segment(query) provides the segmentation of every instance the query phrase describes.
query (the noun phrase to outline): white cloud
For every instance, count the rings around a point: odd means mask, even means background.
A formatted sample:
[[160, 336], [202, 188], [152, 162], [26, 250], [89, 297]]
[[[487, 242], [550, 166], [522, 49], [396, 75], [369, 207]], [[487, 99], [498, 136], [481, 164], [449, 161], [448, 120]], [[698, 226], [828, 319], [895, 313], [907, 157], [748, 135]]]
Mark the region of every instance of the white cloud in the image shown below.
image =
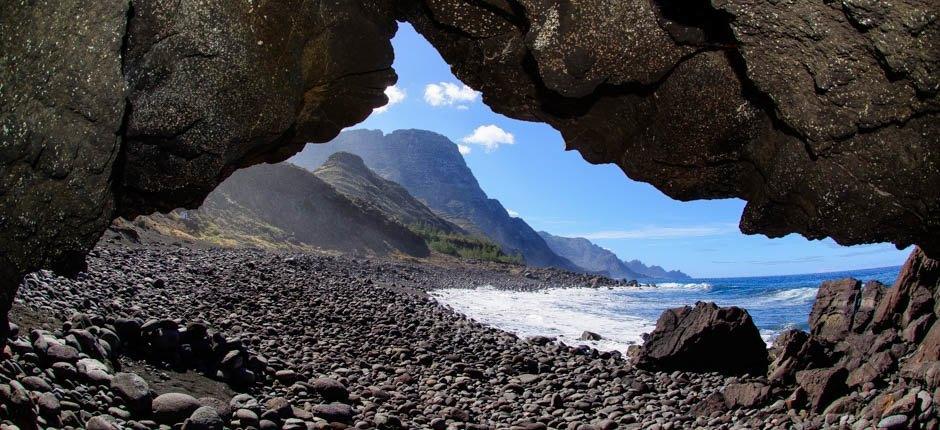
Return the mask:
[[400, 88], [396, 85], [392, 85], [394, 86], [387, 87], [384, 92], [389, 100], [387, 104], [378, 108], [374, 109], [373, 113], [380, 114], [386, 112], [390, 107], [403, 101], [406, 99], [407, 95], [406, 91]]
[[458, 150], [460, 154], [465, 155], [465, 156], [470, 154], [472, 150], [471, 147], [470, 147], [466, 145], [462, 145], [458, 144]]
[[461, 141], [465, 144], [474, 144], [483, 146], [485, 152], [489, 153], [495, 150], [501, 145], [511, 145], [515, 143], [515, 139], [512, 134], [495, 125], [485, 125], [476, 128], [472, 134], [464, 137]]
[[518, 212], [511, 209], [507, 209], [509, 216], [517, 218], [521, 216], [520, 215]]
[[737, 224], [717, 224], [715, 225], [689, 226], [683, 227], [667, 227], [651, 226], [629, 230], [615, 230], [601, 231], [577, 235], [589, 239], [670, 239], [715, 236], [736, 232], [737, 228]]
[[462, 103], [471, 103], [479, 99], [480, 93], [465, 85], [445, 82], [426, 84], [424, 95], [424, 100], [432, 106], [437, 107], [458, 105], [457, 109], [467, 109], [468, 107]]

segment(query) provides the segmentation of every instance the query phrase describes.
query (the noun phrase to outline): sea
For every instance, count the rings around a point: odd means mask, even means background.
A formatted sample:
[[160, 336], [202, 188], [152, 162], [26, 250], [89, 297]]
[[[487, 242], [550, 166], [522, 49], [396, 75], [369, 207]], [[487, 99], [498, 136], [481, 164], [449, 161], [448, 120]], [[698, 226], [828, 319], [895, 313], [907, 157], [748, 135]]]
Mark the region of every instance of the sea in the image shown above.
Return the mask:
[[[552, 288], [529, 292], [503, 290], [484, 285], [466, 289], [436, 289], [430, 293], [438, 302], [480, 322], [525, 337], [538, 335], [554, 337], [567, 345], [587, 345], [603, 351], [625, 351], [630, 345], [642, 344], [642, 334], [653, 331], [657, 319], [665, 309], [693, 304], [698, 301], [714, 302], [721, 306], [740, 306], [749, 312], [765, 341], [770, 344], [777, 334], [789, 328], [808, 329], [808, 316], [822, 281], [852, 277], [863, 281], [877, 280], [889, 286], [893, 284], [901, 267], [881, 268], [823, 273], [775, 276], [697, 279], [670, 282], [639, 280], [646, 285], [639, 287], [591, 288]], [[584, 331], [591, 331], [604, 337], [599, 341], [585, 341], [579, 339]]]

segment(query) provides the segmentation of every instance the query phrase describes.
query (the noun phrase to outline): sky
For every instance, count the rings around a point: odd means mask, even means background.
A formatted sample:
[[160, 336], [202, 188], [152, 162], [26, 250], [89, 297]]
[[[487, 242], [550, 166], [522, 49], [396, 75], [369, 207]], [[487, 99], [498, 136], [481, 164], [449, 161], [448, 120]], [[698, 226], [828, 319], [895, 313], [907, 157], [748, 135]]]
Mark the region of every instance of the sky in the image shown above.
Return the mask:
[[630, 180], [616, 165], [591, 165], [575, 151], [566, 151], [562, 136], [549, 125], [511, 119], [495, 113], [483, 104], [479, 93], [461, 83], [433, 47], [408, 24], [401, 24], [393, 43], [396, 57], [394, 67], [399, 76], [398, 83], [385, 91], [391, 101], [354, 128], [380, 129], [387, 133], [399, 129], [426, 129], [445, 135], [455, 142], [485, 192], [503, 203], [511, 215], [521, 217], [535, 229], [563, 236], [584, 237], [628, 260], [636, 259], [670, 269], [679, 269], [695, 277], [721, 277], [813, 273], [901, 265], [910, 251], [898, 251], [891, 243], [842, 247], [830, 240], [810, 241], [796, 234], [776, 239], [741, 234], [737, 227], [745, 202], [737, 199], [684, 202], [672, 200], [650, 185]]

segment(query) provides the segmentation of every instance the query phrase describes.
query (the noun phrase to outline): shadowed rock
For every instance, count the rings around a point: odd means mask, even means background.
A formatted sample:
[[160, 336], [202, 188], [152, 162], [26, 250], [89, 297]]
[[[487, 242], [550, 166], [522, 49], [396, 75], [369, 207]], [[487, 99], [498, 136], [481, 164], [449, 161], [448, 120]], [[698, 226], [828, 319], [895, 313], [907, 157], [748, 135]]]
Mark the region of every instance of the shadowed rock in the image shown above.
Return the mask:
[[689, 306], [667, 310], [661, 315], [653, 332], [647, 336], [643, 345], [634, 359], [637, 366], [648, 369], [708, 372], [712, 371], [728, 374], [744, 374], [761, 375], [766, 372], [768, 360], [766, 346], [750, 316], [745, 310], [736, 307], [720, 308], [713, 303], [697, 302], [694, 308]]
[[485, 102], [496, 111], [514, 118], [549, 123], [590, 163], [617, 163], [630, 178], [650, 183], [679, 200], [738, 197], [748, 201], [740, 223], [741, 231], [779, 237], [794, 232], [816, 240], [828, 236], [843, 244], [889, 241], [901, 246], [916, 243], [935, 258], [940, 248], [940, 169], [936, 40], [940, 26], [931, 0], [917, 0], [873, 6], [865, 2], [771, 2], [745, 0], [677, 6], [674, 1], [589, 1], [577, 2], [414, 0], [215, 2], [149, 0], [84, 2], [6, 1], [0, 8], [0, 121], [0, 315], [5, 315], [22, 275], [44, 266], [65, 273], [80, 270], [84, 256], [113, 218], [197, 205], [217, 184], [239, 167], [286, 159], [308, 142], [325, 142], [387, 101], [381, 91], [393, 82], [391, 39], [398, 19], [407, 20], [435, 46], [459, 78], [482, 93]]

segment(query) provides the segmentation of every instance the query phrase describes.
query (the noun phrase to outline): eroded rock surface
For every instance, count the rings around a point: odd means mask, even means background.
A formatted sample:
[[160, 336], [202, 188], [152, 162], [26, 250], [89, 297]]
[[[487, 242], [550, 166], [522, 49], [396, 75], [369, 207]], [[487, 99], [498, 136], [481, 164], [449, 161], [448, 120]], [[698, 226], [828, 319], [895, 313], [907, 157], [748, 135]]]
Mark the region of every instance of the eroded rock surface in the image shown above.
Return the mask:
[[305, 143], [328, 141], [342, 128], [357, 123], [386, 100], [381, 91], [395, 80], [390, 41], [398, 19], [410, 21], [442, 54], [459, 78], [484, 93], [484, 101], [496, 111], [518, 119], [546, 122], [561, 131], [568, 145], [593, 163], [617, 163], [629, 177], [650, 183], [677, 200], [736, 197], [748, 200], [740, 225], [743, 231], [776, 237], [795, 232], [811, 238], [831, 237], [844, 244], [890, 241], [901, 246], [916, 243], [935, 258], [940, 251], [940, 176], [937, 62], [938, 19], [935, 1], [911, 0], [891, 4], [854, 0], [832, 3], [732, 1], [687, 5], [669, 1], [401, 0], [234, 2], [109, 0], [94, 2], [9, 1], [1, 5], [0, 118], [3, 127], [0, 154], [0, 314], [4, 314], [21, 275], [43, 266], [73, 272], [112, 218], [197, 205], [213, 187], [238, 167], [287, 158]]
[[940, 215], [936, 192], [927, 197], [917, 190], [937, 189], [940, 184], [937, 114], [937, 7], [927, 0], [887, 4], [858, 1], [836, 3], [739, 1], [685, 4], [666, 0], [547, 2], [531, 0], [484, 1], [427, 0], [406, 10], [406, 17], [442, 54], [458, 77], [483, 93], [485, 102], [496, 111], [515, 118], [547, 122], [564, 134], [566, 144], [594, 163], [616, 162], [629, 177], [651, 183], [674, 199], [739, 197], [749, 201], [741, 221], [742, 231], [778, 237], [795, 231], [813, 239], [829, 236], [844, 244], [878, 241], [921, 245], [929, 253], [938, 252]]
[[[927, 257], [920, 249], [915, 249], [903, 267], [894, 285], [887, 289], [875, 281], [864, 285], [853, 279], [826, 282], [821, 286], [809, 319], [810, 333], [794, 330], [783, 333], [775, 340], [768, 380], [780, 387], [796, 382], [799, 387], [791, 398], [791, 403], [821, 411], [829, 407], [837, 407], [839, 397], [853, 390], [885, 389], [878, 402], [894, 402], [905, 395], [905, 386], [916, 391], [921, 387], [936, 389], [940, 382], [940, 352], [940, 326], [936, 304], [940, 302], [940, 262]], [[881, 416], [894, 415], [878, 408], [876, 401], [869, 412]], [[902, 414], [912, 419], [919, 413], [910, 409]]]

